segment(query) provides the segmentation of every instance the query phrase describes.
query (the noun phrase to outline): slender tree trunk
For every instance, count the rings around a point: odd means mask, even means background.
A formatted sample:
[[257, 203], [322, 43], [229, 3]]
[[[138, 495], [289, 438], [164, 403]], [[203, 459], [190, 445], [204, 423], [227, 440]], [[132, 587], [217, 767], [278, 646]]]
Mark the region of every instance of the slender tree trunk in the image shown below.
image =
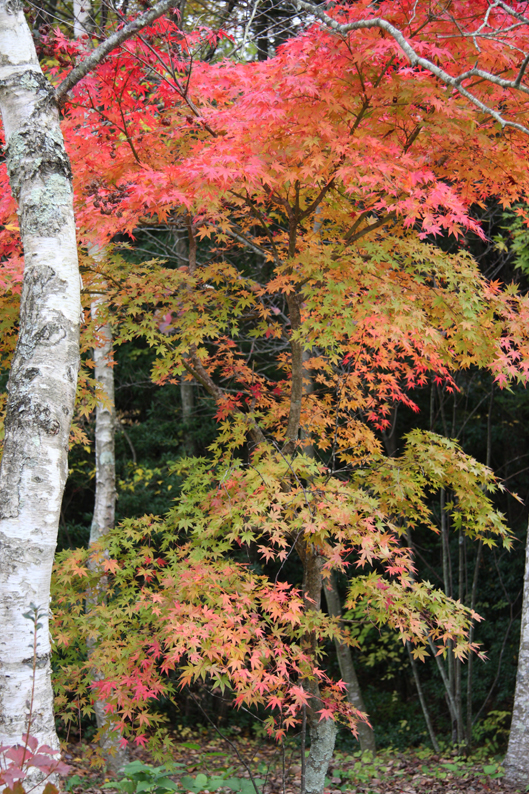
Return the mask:
[[184, 440], [183, 444], [186, 454], [192, 456], [196, 454], [196, 446], [192, 431], [192, 422], [194, 410], [194, 383], [186, 378], [185, 374], [181, 376], [180, 386], [182, 413], [182, 420], [184, 428]]
[[[115, 467], [115, 441], [116, 419], [114, 387], [114, 373], [112, 359], [112, 329], [107, 321], [98, 330], [102, 344], [94, 348], [93, 353], [95, 365], [94, 374], [104, 393], [103, 399], [96, 405], [95, 441], [96, 480], [94, 508], [89, 541], [90, 548], [115, 525], [116, 484]], [[105, 710], [105, 703], [94, 694], [94, 710], [100, 738], [99, 743], [107, 768], [116, 773], [121, 771], [129, 759], [126, 749], [121, 746], [121, 733], [112, 729], [112, 724]], [[101, 295], [93, 300], [91, 306], [92, 319], [97, 324], [101, 307], [106, 303], [105, 295]], [[98, 640], [94, 639], [89, 645], [89, 653], [93, 652]], [[96, 671], [93, 678], [99, 679]], [[105, 586], [104, 579], [101, 587]], [[86, 608], [90, 608], [89, 601]]]
[[[436, 753], [440, 752], [440, 748], [437, 739], [431, 720], [428, 708], [420, 680], [419, 672], [416, 661], [413, 656], [411, 643], [407, 640], [406, 645], [413, 677], [427, 729], [433, 748]], [[408, 527], [406, 530], [406, 538], [409, 549], [414, 550], [410, 531]], [[412, 572], [411, 576], [415, 581], [415, 576]]]
[[[460, 659], [454, 657], [454, 698], [456, 703], [457, 713], [457, 742], [460, 746], [465, 740], [465, 728], [463, 716], [462, 679], [462, 663]], [[461, 529], [458, 534], [458, 570], [459, 576], [458, 593], [459, 601], [465, 604], [464, 579], [465, 570], [464, 565], [465, 559], [464, 536]]]
[[50, 646], [48, 620], [49, 588], [64, 486], [67, 474], [68, 435], [74, 406], [79, 356], [80, 293], [70, 165], [64, 147], [53, 90], [42, 74], [21, 4], [14, 0], [0, 0], [0, 106], [7, 144], [6, 157], [12, 192], [19, 205], [20, 230], [24, 249], [25, 266], [18, 341], [9, 378], [4, 450], [0, 470], [0, 725], [0, 744], [15, 744], [27, 728], [32, 686], [32, 661], [29, 647], [31, 626], [23, 615], [33, 602], [44, 614], [39, 631], [31, 732], [41, 742], [57, 748], [50, 677]]
[[[470, 752], [472, 744], [472, 730], [473, 722], [472, 705], [473, 683], [473, 666], [474, 656], [471, 652], [468, 659], [467, 666], [466, 716], [467, 725], [466, 732], [467, 752]], [[487, 426], [486, 464], [489, 468], [491, 464], [492, 444], [492, 418], [494, 399], [494, 385], [492, 383], [489, 400]], [[479, 573], [483, 546], [483, 542], [481, 539], [478, 544], [474, 570], [470, 601], [470, 608], [475, 611], [477, 599], [477, 593]], [[475, 621], [472, 621], [469, 632], [469, 642], [472, 643], [474, 639], [475, 627]]]
[[[307, 710], [307, 719], [310, 735], [310, 748], [308, 757], [305, 764], [305, 794], [323, 794], [326, 774], [333, 755], [337, 730], [335, 722], [331, 719], [320, 720], [319, 710], [322, 706], [320, 698], [320, 690], [317, 680], [303, 682], [305, 687], [309, 692], [311, 696]], [[323, 579], [322, 572], [324, 559], [313, 545], [305, 541], [297, 548], [303, 563], [304, 573], [303, 590], [306, 610], [320, 610]], [[308, 652], [315, 653], [315, 642], [313, 638], [307, 638]]]
[[[349, 645], [335, 640], [335, 645], [341, 676], [347, 687], [347, 693], [350, 703], [361, 712], [366, 712]], [[341, 604], [334, 571], [330, 576], [325, 585], [325, 593], [329, 614], [333, 617], [341, 617]], [[357, 728], [361, 751], [370, 751], [374, 756], [376, 752], [375, 734], [372, 727], [365, 722], [359, 721]]]
[[[94, 509], [89, 542], [91, 546], [114, 526], [116, 493], [115, 474], [115, 435], [116, 419], [114, 395], [114, 376], [112, 358], [112, 333], [109, 323], [104, 323], [98, 330], [102, 345], [94, 347], [93, 354], [95, 364], [94, 375], [104, 393], [103, 399], [99, 401], [96, 407], [95, 442], [96, 476]], [[100, 296], [92, 301], [91, 308], [92, 318], [97, 324], [100, 310], [105, 302], [105, 296]]]
[[[466, 702], [466, 719], [467, 723], [466, 732], [467, 751], [470, 751], [472, 744], [472, 727], [473, 723], [472, 706], [473, 661], [475, 656], [470, 652], [467, 664], [467, 679]], [[483, 542], [481, 539], [478, 544], [475, 563], [470, 603], [470, 607], [474, 612], [476, 605], [479, 571], [483, 546]], [[475, 621], [472, 621], [469, 631], [469, 643], [473, 643], [475, 630]]]
[[436, 753], [440, 753], [440, 748], [433, 727], [421, 684], [416, 662], [413, 656], [410, 642], [406, 642], [407, 649], [413, 676], [423, 714], [432, 745]]
[[[194, 395], [195, 384], [184, 373], [181, 377], [180, 384], [180, 391], [182, 414], [182, 422], [184, 429], [184, 434], [183, 447], [187, 455], [192, 456], [196, 454], [196, 444], [193, 435], [192, 422], [195, 408]], [[196, 242], [192, 225], [191, 220], [187, 219], [189, 224], [186, 235], [181, 229], [175, 230], [175, 250], [177, 255], [181, 261], [187, 262], [191, 272], [194, 272], [196, 265]], [[180, 10], [183, 14], [183, 3]]]
[[446, 670], [440, 657], [437, 653], [437, 649], [432, 640], [428, 638], [430, 648], [438, 668], [445, 690], [446, 699], [452, 724], [453, 726], [456, 722], [457, 718], [457, 709], [453, 694], [447, 674]]
[[513, 714], [507, 752], [504, 764], [505, 768], [505, 778], [507, 782], [521, 786], [529, 786], [529, 531], [528, 531], [526, 547], [526, 560], [524, 581], [521, 631]]
[[[109, 323], [105, 323], [98, 328], [102, 344], [94, 348], [93, 355], [95, 366], [94, 374], [104, 393], [104, 398], [96, 405], [95, 434], [95, 459], [96, 467], [94, 508], [90, 533], [89, 546], [91, 547], [103, 536], [114, 527], [116, 494], [115, 473], [115, 442], [116, 420], [114, 392], [114, 374], [112, 358], [112, 331]], [[99, 735], [99, 744], [107, 768], [116, 773], [122, 770], [129, 759], [126, 749], [120, 745], [121, 733], [112, 730], [112, 724], [105, 710], [105, 702], [97, 697], [97, 692], [94, 692], [94, 709]], [[73, 0], [74, 35], [76, 39], [91, 32], [93, 17], [92, 0]], [[91, 307], [92, 319], [97, 326], [101, 309], [106, 304], [106, 296], [102, 294], [92, 300]], [[91, 253], [95, 261], [102, 259], [104, 252], [97, 246], [93, 246]], [[97, 643], [95, 638], [89, 642], [88, 653], [92, 653]], [[94, 671], [94, 680], [99, 679], [98, 673]], [[102, 579], [102, 588], [106, 580]], [[88, 600], [87, 609], [91, 608]]]

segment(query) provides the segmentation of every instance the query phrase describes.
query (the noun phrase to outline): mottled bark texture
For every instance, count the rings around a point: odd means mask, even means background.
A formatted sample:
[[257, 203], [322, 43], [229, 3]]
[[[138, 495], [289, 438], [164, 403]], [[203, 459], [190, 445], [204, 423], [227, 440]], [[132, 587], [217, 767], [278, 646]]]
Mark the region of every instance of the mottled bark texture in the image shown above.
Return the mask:
[[6, 159], [13, 196], [17, 200], [25, 263], [18, 342], [9, 378], [4, 450], [0, 470], [0, 744], [15, 744], [27, 728], [32, 679], [31, 623], [22, 616], [33, 602], [45, 615], [39, 628], [31, 734], [52, 747], [58, 747], [53, 714], [48, 617], [50, 582], [63, 490], [67, 474], [68, 435], [74, 406], [79, 354], [80, 292], [70, 166], [64, 147], [53, 91], [40, 70], [32, 38], [18, 0], [0, 0], [0, 107], [6, 139]]
[[[108, 322], [100, 322], [106, 300], [104, 295], [100, 295], [91, 302], [91, 316], [98, 330], [100, 344], [93, 349], [94, 364], [94, 375], [104, 393], [96, 407], [95, 440], [96, 478], [94, 509], [89, 542], [91, 547], [114, 526], [115, 520], [116, 486], [115, 463], [115, 438], [116, 418], [114, 388], [114, 374], [112, 356], [112, 330]], [[100, 738], [99, 743], [107, 768], [116, 773], [120, 772], [130, 759], [125, 748], [121, 746], [121, 735], [119, 731], [114, 730], [103, 700], [94, 698], [94, 709]], [[97, 642], [95, 638], [88, 649], [90, 653]], [[94, 672], [94, 680], [101, 677]], [[105, 587], [105, 579], [101, 584]], [[91, 606], [87, 602], [87, 610]]]
[[507, 753], [504, 764], [506, 781], [524, 787], [529, 785], [529, 531], [526, 546], [526, 560], [524, 582], [521, 630], [514, 706]]
[[90, 0], [74, 0], [73, 5], [74, 27], [74, 38], [79, 38], [86, 34], [90, 34], [91, 22], [91, 4]]
[[[105, 322], [98, 327], [99, 343], [93, 350], [94, 365], [94, 376], [103, 392], [102, 399], [96, 404], [95, 438], [96, 477], [94, 510], [90, 534], [90, 546], [114, 527], [115, 519], [116, 486], [115, 467], [115, 434], [116, 420], [114, 390], [114, 377], [112, 357], [112, 333], [110, 325]], [[92, 301], [91, 308], [92, 319], [97, 326], [99, 322], [100, 309], [105, 302], [104, 296], [99, 296]]]
[[[305, 794], [323, 794], [326, 774], [333, 756], [337, 731], [336, 723], [331, 719], [320, 720], [319, 710], [323, 707], [319, 685], [316, 679], [304, 681], [304, 687], [311, 695], [307, 711], [307, 721], [310, 733], [310, 750], [305, 766]], [[314, 545], [305, 541], [297, 543], [297, 550], [303, 564], [304, 575], [303, 582], [304, 607], [306, 611], [316, 610], [320, 611], [323, 580], [322, 570], [325, 559]], [[316, 642], [315, 637], [307, 636], [304, 641], [307, 651], [314, 656], [316, 648]]]
[[196, 454], [196, 446], [192, 431], [192, 425], [194, 410], [194, 385], [192, 381], [187, 380], [185, 375], [183, 375], [180, 383], [180, 387], [182, 410], [182, 420], [184, 431], [184, 435], [183, 446], [186, 454], [192, 456]]
[[[347, 694], [349, 702], [357, 709], [362, 712], [366, 712], [352, 657], [350, 646], [335, 639], [335, 644], [341, 677], [347, 687]], [[334, 572], [331, 572], [330, 576], [325, 583], [325, 593], [329, 614], [333, 617], [341, 618], [341, 603]], [[357, 727], [359, 741], [362, 752], [367, 750], [375, 755], [376, 751], [375, 735], [372, 727], [363, 721], [359, 721]]]

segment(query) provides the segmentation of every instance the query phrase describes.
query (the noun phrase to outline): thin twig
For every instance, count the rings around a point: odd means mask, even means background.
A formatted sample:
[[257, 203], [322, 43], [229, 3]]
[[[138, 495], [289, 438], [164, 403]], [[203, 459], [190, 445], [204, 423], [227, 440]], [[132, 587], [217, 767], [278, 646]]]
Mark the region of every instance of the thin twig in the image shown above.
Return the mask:
[[54, 98], [60, 103], [74, 86], [101, 63], [110, 53], [145, 27], [151, 24], [169, 10], [172, 6], [176, 5], [177, 0], [160, 0], [156, 5], [127, 24], [110, 36], [85, 59], [72, 70], [56, 89]]
[[248, 773], [252, 784], [256, 794], [261, 794], [261, 793], [256, 783], [249, 766], [239, 752], [235, 744], [234, 744], [224, 735], [202, 707], [200, 703], [192, 693], [190, 693], [192, 698], [202, 713], [218, 734], [222, 740], [226, 742], [234, 751], [239, 761], [244, 767]]

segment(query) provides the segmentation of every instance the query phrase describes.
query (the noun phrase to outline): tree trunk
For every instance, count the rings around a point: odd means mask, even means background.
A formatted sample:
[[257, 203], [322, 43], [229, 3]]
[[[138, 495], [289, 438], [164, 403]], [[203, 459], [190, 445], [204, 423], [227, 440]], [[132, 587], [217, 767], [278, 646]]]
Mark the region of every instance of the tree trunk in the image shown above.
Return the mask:
[[[180, 389], [183, 431], [184, 433], [183, 448], [186, 454], [193, 457], [196, 453], [196, 445], [194, 437], [192, 424], [194, 413], [194, 383], [186, 378], [186, 372], [181, 376]], [[187, 262], [190, 272], [194, 274], [197, 264], [196, 260], [197, 246], [191, 219], [187, 218], [187, 229], [183, 230], [179, 229], [175, 230], [175, 251], [181, 261]]]
[[[306, 794], [323, 794], [325, 785], [325, 778], [331, 761], [333, 757], [337, 731], [336, 723], [331, 719], [320, 720], [313, 706], [309, 711], [308, 719], [310, 731], [310, 749], [305, 768], [305, 788]], [[319, 688], [316, 684], [317, 692], [314, 693], [313, 702], [319, 697]]]
[[[115, 437], [116, 419], [114, 389], [114, 375], [112, 361], [112, 331], [109, 323], [104, 323], [99, 329], [102, 345], [94, 347], [95, 377], [104, 391], [104, 396], [96, 406], [95, 440], [96, 478], [94, 510], [91, 527], [89, 545], [93, 546], [98, 540], [114, 527], [115, 519], [116, 486], [115, 467]], [[107, 768], [118, 774], [130, 759], [125, 747], [121, 746], [121, 734], [112, 728], [112, 724], [105, 710], [105, 702], [94, 695], [94, 709], [99, 735], [99, 743]], [[100, 308], [105, 302], [105, 296], [100, 296], [92, 301], [91, 308], [92, 319], [97, 323]], [[95, 638], [89, 646], [89, 654], [98, 642]], [[96, 671], [93, 678], [99, 678]]]
[[[95, 430], [95, 496], [89, 543], [90, 548], [115, 525], [116, 484], [115, 469], [115, 441], [116, 421], [114, 383], [112, 331], [109, 323], [104, 323], [98, 329], [102, 344], [93, 348], [93, 356], [95, 365], [94, 374], [104, 393], [103, 399], [99, 401], [96, 407]], [[112, 729], [112, 723], [105, 709], [105, 702], [98, 697], [98, 693], [94, 691], [94, 709], [99, 737], [99, 744], [107, 769], [118, 774], [129, 760], [127, 751], [121, 744], [122, 737], [120, 733]], [[93, 26], [93, 9], [91, 0], [73, 0], [74, 38], [81, 38], [85, 33], [89, 35]], [[91, 301], [91, 317], [97, 327], [100, 311], [106, 302], [105, 294], [100, 294]], [[90, 252], [96, 262], [103, 258], [104, 251], [94, 244]], [[88, 642], [88, 653], [91, 655], [97, 644], [97, 637]], [[102, 677], [94, 670], [93, 675], [95, 681]], [[100, 587], [105, 588], [106, 580], [102, 578]], [[87, 609], [90, 609], [90, 598], [87, 603]], [[102, 283], [102, 290], [107, 286]]]
[[[366, 712], [349, 645], [335, 640], [335, 645], [341, 676], [347, 687], [348, 700], [358, 711]], [[341, 605], [334, 572], [332, 572], [325, 585], [325, 593], [329, 614], [333, 617], [341, 617]], [[375, 734], [371, 726], [361, 720], [357, 727], [361, 751], [370, 751], [374, 756], [376, 752]]]
[[521, 631], [514, 705], [508, 748], [504, 764], [505, 768], [505, 780], [510, 783], [527, 787], [529, 783], [529, 531], [526, 546], [526, 561], [524, 581]]
[[[320, 691], [317, 680], [304, 681], [304, 686], [311, 696], [307, 710], [307, 718], [310, 734], [310, 747], [309, 754], [304, 767], [305, 794], [323, 794], [326, 774], [333, 755], [337, 730], [335, 722], [331, 719], [320, 720], [319, 709], [321, 708]], [[319, 611], [321, 607], [321, 596], [323, 580], [322, 573], [324, 558], [312, 544], [305, 541], [297, 545], [299, 555], [302, 561], [304, 571], [303, 592], [306, 611], [313, 610]], [[315, 650], [315, 638], [308, 636], [305, 640], [308, 652], [314, 654]]]
[[187, 455], [192, 456], [196, 454], [196, 445], [194, 440], [192, 423], [194, 411], [194, 383], [186, 378], [186, 374], [181, 376], [180, 387], [182, 410], [182, 421], [184, 429], [184, 437], [183, 446]]
[[439, 754], [440, 748], [433, 727], [421, 684], [416, 662], [413, 656], [411, 645], [412, 644], [407, 640], [406, 645], [413, 677], [416, 687], [421, 707], [430, 739], [435, 752]]
[[31, 733], [41, 742], [57, 748], [50, 677], [50, 649], [48, 617], [50, 583], [63, 491], [67, 473], [68, 436], [74, 405], [79, 358], [80, 293], [70, 165], [64, 147], [53, 90], [40, 70], [32, 38], [18, 0], [0, 0], [0, 106], [7, 144], [6, 157], [12, 192], [19, 205], [19, 218], [25, 261], [19, 336], [9, 378], [4, 450], [0, 470], [0, 670], [0, 745], [19, 742], [28, 725], [28, 711], [32, 687], [32, 654], [28, 649], [32, 628], [24, 616], [33, 602], [44, 614], [38, 634]]
[[91, 22], [91, 0], [74, 0], [73, 6], [74, 28], [74, 38], [79, 38], [86, 34], [90, 34]]
[[[114, 527], [115, 519], [116, 486], [115, 469], [115, 434], [116, 420], [114, 390], [114, 377], [112, 361], [112, 332], [109, 324], [105, 323], [98, 329], [102, 345], [94, 347], [93, 354], [95, 364], [94, 375], [104, 393], [103, 399], [99, 401], [96, 407], [95, 442], [96, 477], [94, 511], [91, 525], [89, 545], [92, 545]], [[105, 302], [105, 298], [101, 296], [92, 301], [91, 308], [92, 319], [97, 323], [99, 310]]]

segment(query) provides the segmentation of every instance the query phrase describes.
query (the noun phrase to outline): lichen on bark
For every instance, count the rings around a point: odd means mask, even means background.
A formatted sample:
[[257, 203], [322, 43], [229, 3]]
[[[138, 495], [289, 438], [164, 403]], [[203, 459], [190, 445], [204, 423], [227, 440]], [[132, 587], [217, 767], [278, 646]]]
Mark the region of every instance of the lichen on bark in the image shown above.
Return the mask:
[[[0, 0], [0, 106], [6, 141], [6, 159], [13, 194], [17, 201], [25, 264], [18, 338], [9, 379], [4, 448], [0, 471], [0, 744], [9, 745], [20, 743], [29, 723], [29, 705], [32, 701], [31, 732], [40, 742], [57, 748], [50, 674], [50, 643], [48, 619], [49, 589], [62, 496], [66, 478], [69, 428], [74, 404], [79, 353], [80, 292], [70, 167], [63, 142], [53, 89], [42, 75], [31, 35], [19, 3]], [[27, 652], [34, 628], [24, 615], [32, 603], [37, 605], [40, 613], [35, 667]], [[29, 787], [37, 783], [36, 794], [42, 787], [38, 777], [27, 781]]]
[[306, 794], [322, 794], [325, 787], [325, 779], [334, 751], [337, 729], [335, 722], [331, 719], [326, 719], [319, 721], [316, 713], [310, 721], [310, 751], [307, 761], [305, 775], [305, 786]]

